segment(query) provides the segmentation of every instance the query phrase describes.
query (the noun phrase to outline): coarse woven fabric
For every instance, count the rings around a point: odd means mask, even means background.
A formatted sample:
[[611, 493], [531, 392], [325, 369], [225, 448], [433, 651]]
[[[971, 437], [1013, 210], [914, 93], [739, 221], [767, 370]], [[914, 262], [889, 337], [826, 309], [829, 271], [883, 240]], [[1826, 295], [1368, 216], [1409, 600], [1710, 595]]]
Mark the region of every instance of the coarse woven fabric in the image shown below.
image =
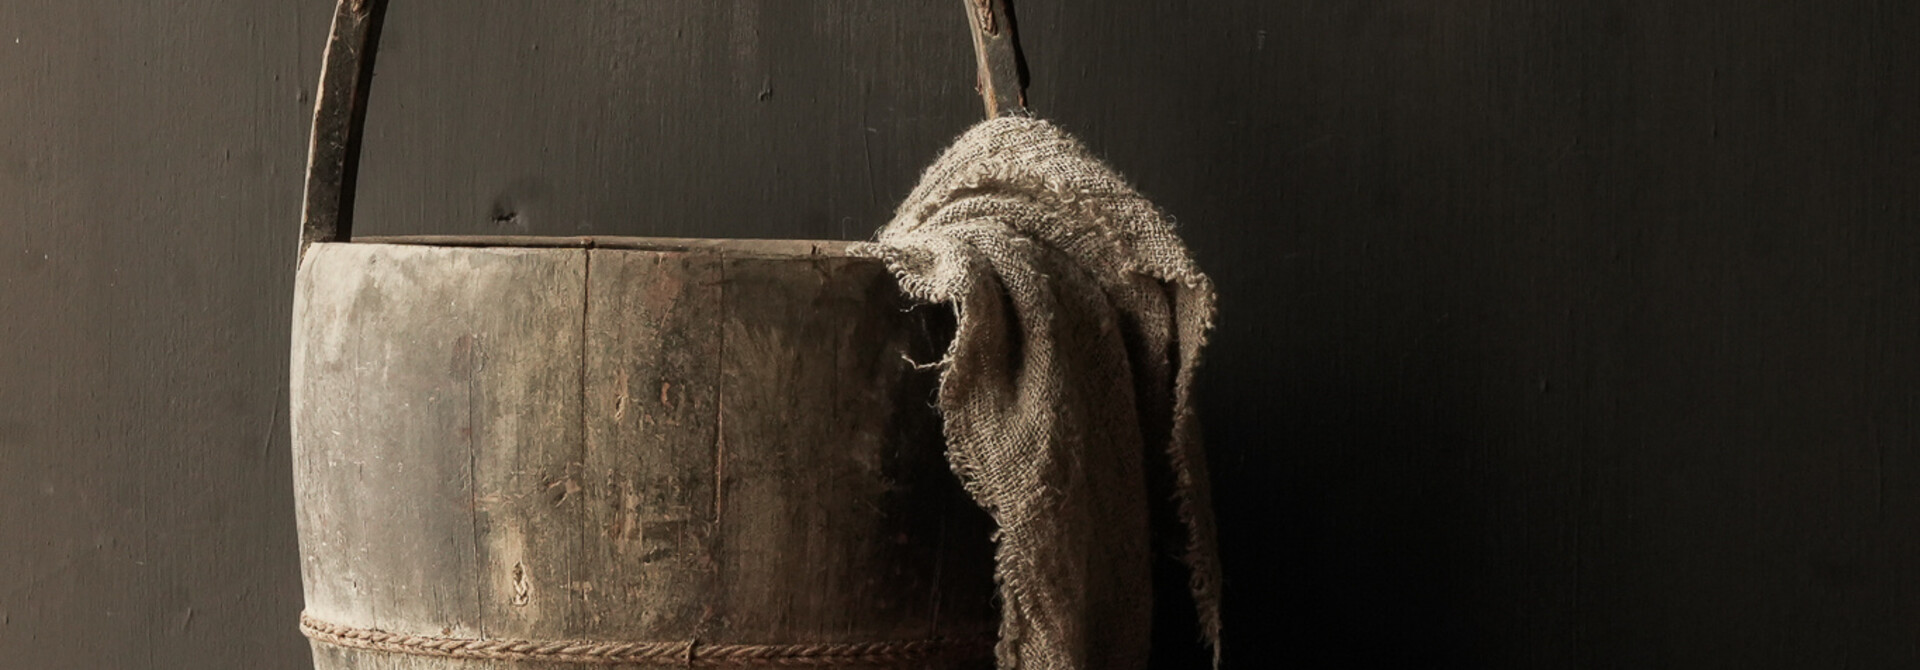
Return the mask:
[[[953, 304], [958, 318], [938, 388], [950, 463], [971, 495], [997, 523], [996, 578], [1003, 605], [997, 660], [1002, 670], [1142, 669], [1147, 662], [1152, 612], [1153, 505], [1171, 505], [1186, 538], [1174, 542], [1188, 567], [1202, 633], [1220, 662], [1220, 578], [1206, 464], [1193, 404], [1193, 378], [1215, 313], [1215, 291], [1173, 230], [1173, 221], [1067, 133], [1042, 119], [1003, 117], [982, 122], [965, 133], [932, 165], [874, 242], [856, 245], [853, 253], [882, 259], [897, 275], [903, 291], [919, 301]], [[1170, 502], [1148, 493], [1162, 488], [1173, 491]]]

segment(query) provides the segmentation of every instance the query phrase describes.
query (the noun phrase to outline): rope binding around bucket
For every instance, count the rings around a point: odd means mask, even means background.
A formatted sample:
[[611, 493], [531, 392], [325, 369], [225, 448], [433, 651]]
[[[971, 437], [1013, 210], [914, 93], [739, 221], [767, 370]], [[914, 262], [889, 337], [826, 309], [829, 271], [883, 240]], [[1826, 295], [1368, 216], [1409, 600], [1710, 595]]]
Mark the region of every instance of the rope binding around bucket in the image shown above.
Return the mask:
[[996, 640], [990, 637], [967, 640], [917, 640], [849, 643], [778, 644], [703, 644], [695, 640], [671, 642], [631, 642], [572, 640], [549, 641], [426, 636], [339, 625], [302, 614], [299, 630], [308, 638], [337, 647], [442, 658], [577, 664], [718, 668], [860, 666], [919, 663], [987, 658]]

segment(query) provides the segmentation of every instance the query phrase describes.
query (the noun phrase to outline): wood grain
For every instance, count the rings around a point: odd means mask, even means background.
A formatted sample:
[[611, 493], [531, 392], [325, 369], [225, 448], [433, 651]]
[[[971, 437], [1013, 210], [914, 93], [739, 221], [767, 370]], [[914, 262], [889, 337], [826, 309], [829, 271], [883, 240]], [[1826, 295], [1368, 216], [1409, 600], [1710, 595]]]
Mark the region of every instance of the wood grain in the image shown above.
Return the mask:
[[[805, 247], [770, 255], [765, 244], [686, 250], [668, 240], [656, 249], [492, 247], [324, 243], [311, 247], [296, 286], [291, 423], [308, 613], [329, 623], [401, 634], [509, 640], [782, 644], [982, 639], [995, 631], [988, 523], [945, 470], [931, 374], [912, 363], [938, 356], [927, 322], [906, 305], [880, 263]], [[341, 652], [316, 645], [319, 667], [544, 667], [539, 663], [390, 657], [386, 651]], [[942, 658], [933, 667], [978, 667]]]

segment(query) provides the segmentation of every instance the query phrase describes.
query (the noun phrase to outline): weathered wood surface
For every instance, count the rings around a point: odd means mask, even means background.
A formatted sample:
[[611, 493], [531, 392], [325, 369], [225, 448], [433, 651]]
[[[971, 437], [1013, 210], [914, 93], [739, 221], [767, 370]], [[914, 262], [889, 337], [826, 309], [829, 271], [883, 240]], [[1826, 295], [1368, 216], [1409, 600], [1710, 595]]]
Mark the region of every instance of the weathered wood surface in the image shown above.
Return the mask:
[[[314, 245], [297, 282], [292, 411], [303, 564], [309, 614], [337, 623], [395, 632], [491, 639], [645, 641], [762, 644], [981, 638], [994, 630], [987, 524], [946, 471], [932, 399], [933, 374], [913, 367], [938, 351], [919, 313], [906, 310], [883, 266], [838, 254], [748, 252], [557, 248], [469, 248], [355, 243]], [[481, 663], [337, 649], [314, 645], [321, 668], [471, 668]]]

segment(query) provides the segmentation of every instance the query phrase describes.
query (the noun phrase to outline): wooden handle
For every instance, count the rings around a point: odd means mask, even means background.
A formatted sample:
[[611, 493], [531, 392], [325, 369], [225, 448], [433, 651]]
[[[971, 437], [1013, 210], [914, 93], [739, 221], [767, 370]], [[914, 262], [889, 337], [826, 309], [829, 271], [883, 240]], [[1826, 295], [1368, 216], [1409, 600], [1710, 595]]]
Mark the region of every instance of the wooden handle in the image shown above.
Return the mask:
[[362, 133], [379, 27], [386, 8], [386, 0], [339, 0], [323, 62], [311, 133], [299, 250], [303, 253], [311, 243], [345, 241], [350, 237], [353, 202]]
[[[312, 125], [299, 248], [302, 254], [311, 243], [347, 241], [351, 236], [351, 223], [361, 141], [378, 35], [387, 4], [386, 0], [339, 0], [323, 62]], [[989, 117], [1025, 114], [1023, 69], [1006, 0], [965, 0], [979, 68], [979, 88]]]
[[978, 67], [978, 90], [984, 101], [986, 114], [990, 118], [1010, 115], [1027, 116], [1024, 93], [1026, 81], [1024, 62], [1020, 53], [1008, 0], [961, 0], [966, 6]]

